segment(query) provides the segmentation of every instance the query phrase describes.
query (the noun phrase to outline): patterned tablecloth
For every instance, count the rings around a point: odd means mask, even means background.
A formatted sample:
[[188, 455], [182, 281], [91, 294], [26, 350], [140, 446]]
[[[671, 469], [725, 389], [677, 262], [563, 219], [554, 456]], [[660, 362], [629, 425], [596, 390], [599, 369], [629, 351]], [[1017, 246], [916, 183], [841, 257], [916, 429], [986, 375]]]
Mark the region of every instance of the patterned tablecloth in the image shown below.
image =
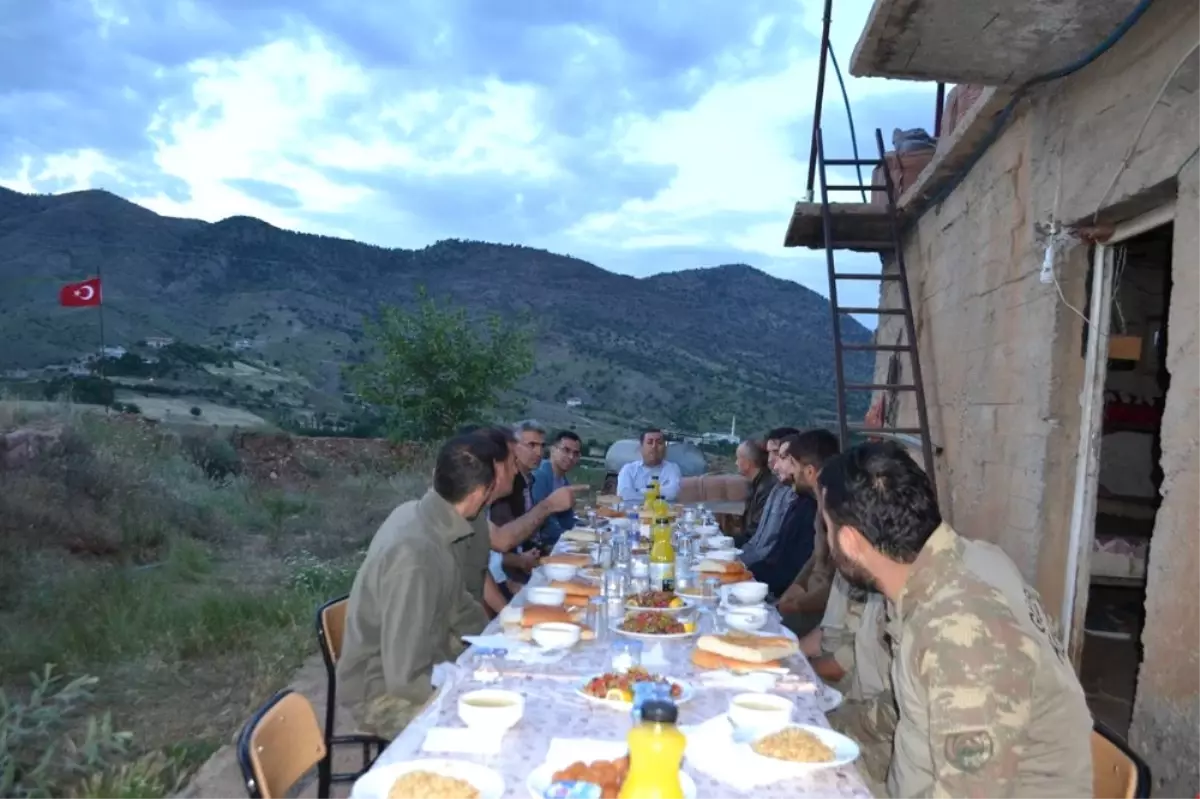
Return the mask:
[[[579, 643], [561, 662], [546, 664], [499, 661], [500, 680], [485, 684], [475, 679], [476, 652], [474, 647], [464, 653], [429, 706], [387, 747], [375, 766], [424, 758], [469, 760], [495, 769], [505, 778], [505, 799], [531, 796], [526, 784], [528, 775], [543, 763], [552, 738], [624, 741], [631, 725], [630, 714], [583, 698], [575, 690], [587, 678], [607, 671], [611, 641], [618, 635], [611, 633], [602, 640]], [[505, 735], [499, 754], [442, 754], [421, 750], [427, 733], [434, 727], [463, 728], [457, 714], [458, 698], [464, 693], [486, 687], [514, 690], [526, 696], [525, 716]], [[696, 782], [698, 799], [733, 797], [872, 797], [854, 765], [813, 770], [800, 777], [743, 791], [710, 777], [685, 760], [684, 769]], [[691, 700], [679, 705], [679, 725], [696, 725], [726, 712], [731, 697], [744, 690], [702, 685], [690, 660], [693, 639], [662, 642], [662, 650], [669, 665], [652, 670], [689, 682], [697, 692]], [[805, 657], [799, 655], [786, 662], [792, 674], [776, 686], [775, 693], [792, 697], [795, 704], [794, 721], [828, 727], [818, 694], [824, 689]], [[781, 630], [775, 614], [764, 631]], [[498, 620], [485, 633], [500, 633]], [[539, 571], [529, 585], [544, 582]], [[523, 592], [513, 602], [522, 605]]]

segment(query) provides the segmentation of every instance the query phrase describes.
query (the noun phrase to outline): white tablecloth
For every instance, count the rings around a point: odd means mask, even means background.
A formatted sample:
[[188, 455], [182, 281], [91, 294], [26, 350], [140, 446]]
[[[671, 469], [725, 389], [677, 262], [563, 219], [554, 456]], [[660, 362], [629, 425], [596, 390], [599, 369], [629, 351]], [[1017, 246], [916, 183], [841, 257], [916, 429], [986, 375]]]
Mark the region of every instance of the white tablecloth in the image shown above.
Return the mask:
[[[544, 762], [552, 739], [575, 738], [623, 742], [631, 726], [631, 714], [583, 699], [575, 690], [587, 678], [607, 671], [610, 643], [617, 635], [611, 632], [606, 640], [581, 643], [559, 662], [547, 664], [500, 661], [501, 680], [486, 685], [474, 679], [476, 652], [474, 647], [465, 652], [431, 704], [394, 740], [377, 761], [376, 766], [422, 758], [463, 758], [493, 768], [505, 777], [505, 799], [530, 796], [525, 779]], [[436, 727], [463, 727], [457, 716], [457, 702], [462, 693], [486, 687], [504, 688], [522, 693], [527, 700], [523, 719], [505, 735], [498, 754], [450, 754], [421, 751], [428, 731]], [[684, 769], [697, 784], [698, 799], [718, 799], [744, 796], [765, 799], [800, 797], [838, 797], [870, 799], [870, 793], [854, 766], [811, 770], [804, 776], [743, 791], [726, 783], [715, 780], [685, 761]], [[740, 689], [705, 686], [689, 660], [694, 639], [661, 643], [668, 665], [653, 670], [688, 682], [697, 690], [693, 700], [679, 705], [679, 726], [697, 725], [725, 712], [731, 697]], [[786, 663], [792, 674], [773, 691], [794, 698], [796, 722], [828, 726], [817, 696], [821, 684], [804, 656], [796, 656]], [[775, 611], [766, 629], [781, 629]], [[493, 622], [485, 633], [500, 633], [498, 620]], [[545, 582], [538, 571], [529, 585]], [[523, 604], [523, 592], [514, 599], [514, 604]]]

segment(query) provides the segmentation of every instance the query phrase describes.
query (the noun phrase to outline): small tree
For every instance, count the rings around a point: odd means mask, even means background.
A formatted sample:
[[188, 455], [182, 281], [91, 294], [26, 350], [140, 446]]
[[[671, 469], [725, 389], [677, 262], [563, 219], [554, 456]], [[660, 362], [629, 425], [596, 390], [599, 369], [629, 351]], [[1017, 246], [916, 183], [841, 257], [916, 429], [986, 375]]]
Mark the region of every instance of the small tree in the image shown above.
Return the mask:
[[432, 440], [448, 436], [464, 424], [477, 418], [481, 412], [495, 405], [501, 393], [512, 388], [518, 380], [528, 374], [533, 364], [532, 336], [526, 327], [505, 325], [497, 315], [491, 315], [480, 325], [473, 325], [464, 309], [436, 303], [422, 288], [418, 290], [417, 307], [411, 311], [386, 306], [381, 309], [377, 320], [368, 320], [363, 327], [376, 346], [373, 359], [347, 368], [347, 374], [360, 396], [383, 412], [389, 434], [394, 438]]

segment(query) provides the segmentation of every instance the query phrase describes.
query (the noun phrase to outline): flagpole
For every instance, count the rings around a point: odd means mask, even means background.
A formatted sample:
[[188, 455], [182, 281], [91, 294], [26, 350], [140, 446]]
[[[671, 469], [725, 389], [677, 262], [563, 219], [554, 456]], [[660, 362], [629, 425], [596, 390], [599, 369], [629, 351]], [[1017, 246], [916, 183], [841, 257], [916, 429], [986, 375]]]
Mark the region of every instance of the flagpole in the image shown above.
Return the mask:
[[104, 283], [102, 273], [102, 268], [98, 260], [96, 268], [96, 275], [98, 280], [100, 296], [97, 304], [100, 342], [99, 363], [99, 376], [104, 380], [105, 337], [103, 309], [104, 305], [103, 293], [104, 289]]

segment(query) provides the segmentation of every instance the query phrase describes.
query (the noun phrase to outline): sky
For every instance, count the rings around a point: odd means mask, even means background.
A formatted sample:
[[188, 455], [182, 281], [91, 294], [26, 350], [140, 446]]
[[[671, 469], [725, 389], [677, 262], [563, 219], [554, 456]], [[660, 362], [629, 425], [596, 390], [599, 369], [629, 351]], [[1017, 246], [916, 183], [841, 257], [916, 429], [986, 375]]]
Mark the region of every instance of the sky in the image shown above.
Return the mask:
[[[0, 11], [0, 185], [29, 193], [105, 188], [160, 213], [215, 221], [234, 215], [254, 216], [281, 227], [412, 249], [449, 237], [524, 244], [583, 258], [612, 271], [634, 275], [741, 262], [828, 294], [823, 253], [781, 246], [792, 206], [804, 196], [821, 24], [821, 0], [192, 0], [39, 0], [5, 3]], [[852, 77], [845, 75], [862, 151], [875, 153], [874, 129], [933, 127], [934, 85]], [[837, 0], [834, 11], [833, 49], [845, 69], [871, 6], [869, 0]], [[852, 156], [845, 110], [831, 75], [823, 130], [830, 157]], [[844, 303], [875, 305], [877, 286], [853, 283]], [[849, 272], [879, 267], [874, 255], [838, 254]]]

